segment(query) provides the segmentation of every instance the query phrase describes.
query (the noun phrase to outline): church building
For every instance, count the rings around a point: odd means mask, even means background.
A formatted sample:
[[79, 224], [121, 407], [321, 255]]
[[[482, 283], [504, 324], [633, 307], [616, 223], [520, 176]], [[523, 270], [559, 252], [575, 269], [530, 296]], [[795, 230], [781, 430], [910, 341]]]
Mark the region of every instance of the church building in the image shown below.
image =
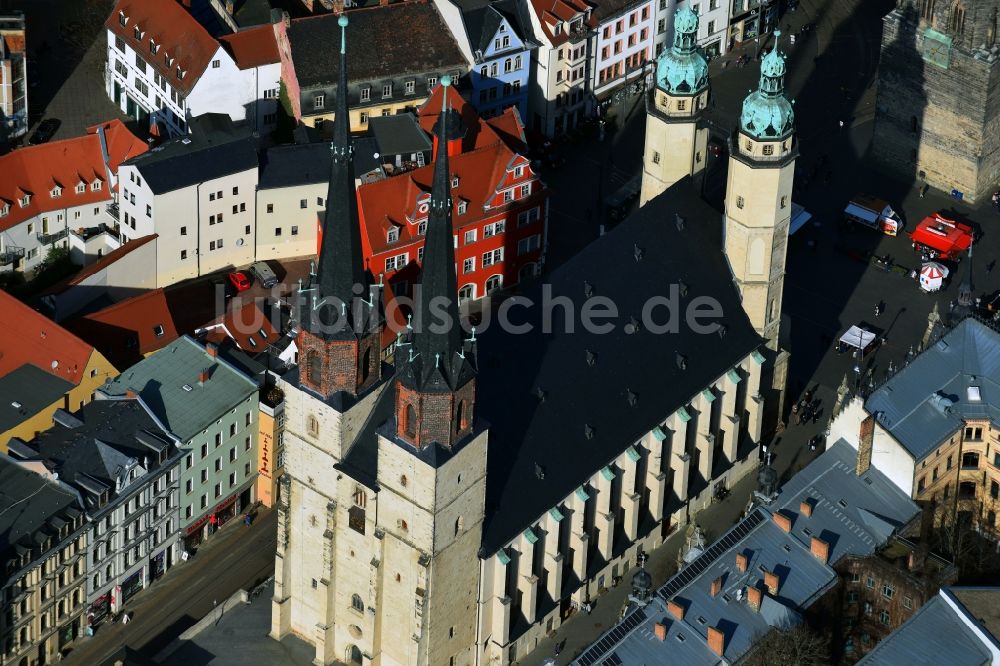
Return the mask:
[[[392, 367], [380, 361], [377, 342], [386, 324], [380, 287], [364, 269], [345, 100], [337, 100], [328, 202], [316, 275], [299, 289], [299, 365], [277, 380], [285, 396], [285, 472], [280, 500], [271, 636], [295, 635], [316, 647], [315, 664], [464, 666], [515, 663], [586, 603], [592, 603], [636, 565], [639, 553], [653, 550], [756, 466], [765, 401], [761, 382], [773, 360], [769, 339], [778, 337], [766, 303], [779, 298], [787, 228], [781, 205], [794, 153], [790, 108], [781, 91], [785, 60], [776, 52], [765, 61], [761, 89], [749, 97], [738, 135], [740, 167], [728, 185], [744, 202], [726, 217], [703, 201], [693, 180], [700, 135], [672, 122], [679, 94], [697, 97], [702, 109], [708, 83], [704, 57], [692, 48], [682, 53], [693, 75], [660, 72], [648, 106], [660, 108], [660, 125], [688, 138], [648, 136], [659, 148], [660, 163], [645, 165], [644, 207], [575, 256], [485, 314], [477, 329], [459, 326], [450, 167], [446, 144], [453, 115], [444, 107], [434, 128], [435, 150], [421, 283], [414, 294], [413, 319], [397, 336]], [[697, 17], [679, 16], [678, 29], [697, 29]], [[341, 39], [340, 78], [346, 80], [346, 53]]]
[[930, 186], [975, 204], [993, 192], [1000, 173], [1000, 130], [997, 119], [1000, 112], [1000, 45], [996, 44], [999, 0], [900, 0], [884, 19], [872, 155], [879, 167], [905, 181]]

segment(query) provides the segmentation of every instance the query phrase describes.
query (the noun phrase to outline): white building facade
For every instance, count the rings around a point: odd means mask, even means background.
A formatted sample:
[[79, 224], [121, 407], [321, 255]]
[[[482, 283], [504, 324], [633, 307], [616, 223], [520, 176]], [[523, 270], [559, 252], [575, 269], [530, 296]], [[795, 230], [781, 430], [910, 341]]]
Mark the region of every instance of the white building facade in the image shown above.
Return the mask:
[[599, 23], [595, 31], [594, 63], [592, 84], [595, 96], [600, 100], [605, 99], [610, 92], [631, 81], [639, 80], [651, 66], [654, 58], [656, 29], [656, 0], [641, 0], [627, 4], [603, 16], [600, 7], [597, 11]]

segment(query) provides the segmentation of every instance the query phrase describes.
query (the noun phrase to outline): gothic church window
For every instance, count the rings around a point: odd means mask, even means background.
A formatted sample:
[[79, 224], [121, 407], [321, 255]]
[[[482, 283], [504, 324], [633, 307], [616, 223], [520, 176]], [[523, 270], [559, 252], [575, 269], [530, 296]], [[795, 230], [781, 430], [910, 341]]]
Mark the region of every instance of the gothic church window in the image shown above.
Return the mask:
[[308, 379], [315, 384], [320, 384], [322, 373], [322, 359], [319, 353], [315, 351], [309, 351], [307, 362], [308, 374]]
[[964, 31], [965, 7], [960, 3], [956, 2], [952, 7], [951, 20], [951, 30], [957, 35], [962, 35]]
[[412, 438], [415, 436], [416, 428], [416, 413], [412, 404], [407, 404], [404, 410], [404, 431], [407, 436]]
[[935, 0], [922, 0], [921, 13], [921, 18], [928, 21], [932, 20], [934, 12], [934, 8]]
[[353, 609], [359, 612], [364, 612], [364, 603], [361, 597], [357, 594], [352, 594], [351, 604]]

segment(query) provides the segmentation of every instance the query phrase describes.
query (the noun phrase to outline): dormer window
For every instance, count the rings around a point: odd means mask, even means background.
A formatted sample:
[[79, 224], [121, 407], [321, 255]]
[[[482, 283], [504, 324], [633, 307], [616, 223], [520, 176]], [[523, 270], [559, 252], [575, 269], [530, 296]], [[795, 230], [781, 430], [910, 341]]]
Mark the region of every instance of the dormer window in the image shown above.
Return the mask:
[[426, 234], [427, 224], [427, 220], [419, 222], [417, 231], [418, 235], [422, 236]]
[[23, 208], [28, 206], [30, 202], [30, 195], [26, 194], [20, 198], [19, 201], [19, 205]]
[[57, 185], [51, 190], [51, 194], [52, 198], [58, 198], [60, 197], [62, 193], [62, 189], [61, 187]]
[[81, 181], [77, 185], [75, 189], [76, 194], [81, 194], [85, 192], [86, 188], [86, 187], [85, 183]]
[[562, 32], [562, 23], [559, 23], [555, 24], [553, 32], [554, 32], [554, 35], [560, 35]]
[[465, 201], [460, 201], [457, 208], [458, 212], [459, 215], [463, 215], [466, 213], [467, 207], [467, 202]]
[[451, 188], [454, 189], [458, 187], [459, 183], [459, 176], [455, 175], [453, 175], [451, 181]]
[[100, 191], [102, 188], [102, 180], [98, 179], [91, 183], [91, 190], [94, 191]]
[[178, 79], [182, 80], [184, 77], [184, 72], [180, 67], [176, 67], [176, 75]]
[[399, 230], [397, 227], [393, 227], [388, 230], [387, 235], [387, 241], [390, 243], [394, 243], [398, 241], [399, 237]]
[[167, 52], [165, 52], [164, 55], [164, 62], [168, 67], [172, 65], [172, 63], [173, 59], [171, 58]]
[[128, 21], [128, 17], [123, 13], [125, 12], [120, 12], [119, 17], [119, 21], [121, 26], [126, 26]]
[[521, 178], [524, 174], [524, 166], [518, 166], [514, 168], [514, 177], [517, 178]]
[[108, 490], [103, 490], [99, 496], [99, 506], [103, 506], [107, 504], [108, 500]]
[[135, 39], [140, 40], [142, 37], [142, 33], [138, 26], [136, 26], [133, 31], [134, 37]]
[[9, 204], [5, 202], [0, 207], [0, 217], [4, 217], [9, 214], [10, 206]]
[[159, 45], [158, 45], [152, 40], [150, 40], [149, 45], [150, 53], [155, 56], [159, 49]]

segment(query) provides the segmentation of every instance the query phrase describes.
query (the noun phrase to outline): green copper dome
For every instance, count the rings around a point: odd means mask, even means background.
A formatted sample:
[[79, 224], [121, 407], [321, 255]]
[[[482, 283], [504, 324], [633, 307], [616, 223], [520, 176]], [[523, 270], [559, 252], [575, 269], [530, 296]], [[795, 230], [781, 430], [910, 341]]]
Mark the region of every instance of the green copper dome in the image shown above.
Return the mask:
[[697, 30], [699, 20], [697, 14], [689, 8], [685, 7], [678, 10], [675, 15], [675, 35], [672, 47], [664, 51], [658, 59], [656, 77], [657, 85], [666, 92], [672, 93], [693, 94], [699, 92], [708, 85], [708, 62], [696, 45]]
[[784, 94], [785, 56], [778, 51], [777, 46], [780, 31], [775, 31], [775, 48], [765, 56], [761, 64], [761, 76], [758, 90], [753, 92], [744, 100], [740, 121], [741, 130], [748, 135], [761, 139], [774, 139], [784, 136], [794, 129], [794, 111], [791, 103]]

